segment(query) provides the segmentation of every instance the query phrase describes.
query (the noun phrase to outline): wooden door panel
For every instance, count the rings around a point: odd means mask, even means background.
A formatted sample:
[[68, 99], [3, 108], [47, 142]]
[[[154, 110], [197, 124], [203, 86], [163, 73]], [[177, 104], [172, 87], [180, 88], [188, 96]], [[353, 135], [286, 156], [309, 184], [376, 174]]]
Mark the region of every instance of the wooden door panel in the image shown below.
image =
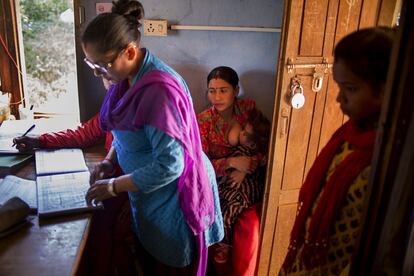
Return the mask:
[[323, 56], [327, 58], [329, 63], [333, 61], [332, 55], [333, 57], [333, 52], [335, 37], [336, 26], [337, 22], [338, 11], [339, 1], [341, 0], [330, 0], [329, 3], [326, 21], [325, 37], [324, 41], [324, 45]]
[[309, 141], [306, 163], [304, 169], [304, 180], [317, 155], [319, 151], [318, 151], [320, 143], [320, 139], [324, 112], [319, 112], [324, 110], [326, 102], [326, 94], [330, 92], [328, 92], [329, 87], [328, 86], [328, 82], [329, 74], [325, 74], [324, 80], [323, 81], [322, 90], [316, 93], [315, 105], [312, 125], [311, 128], [311, 133]]
[[361, 6], [361, 0], [345, 0], [347, 1], [342, 0], [340, 3], [339, 9], [336, 26], [335, 40], [335, 44], [345, 35], [355, 30], [357, 30], [360, 16]]
[[285, 54], [286, 58], [289, 57], [293, 57], [297, 55], [298, 51], [298, 46], [300, 42], [301, 26], [301, 21], [303, 10], [303, 1], [292, 1], [290, 2], [289, 11], [290, 15], [291, 13], [292, 18], [296, 18], [296, 20], [291, 20], [291, 22], [285, 23], [289, 25], [289, 33], [286, 34], [286, 52]]
[[[375, 25], [378, 19], [378, 13], [380, 6], [380, 2], [377, 0], [364, 0], [362, 7], [362, 11], [360, 12], [365, 16], [361, 16], [359, 24], [359, 28], [363, 28]], [[384, 2], [391, 2], [389, 1], [381, 1]], [[372, 11], [376, 11], [377, 12], [372, 12]]]
[[291, 109], [289, 132], [287, 140], [287, 147], [285, 161], [284, 176], [282, 188], [283, 190], [292, 189], [296, 189], [300, 187], [303, 181], [303, 169], [306, 162], [306, 157], [307, 153], [314, 108], [315, 98], [316, 94], [311, 89], [312, 78], [309, 76], [301, 76], [301, 80], [304, 91], [305, 99], [305, 105], [300, 109]]
[[326, 20], [325, 20], [327, 12], [328, 6], [328, 0], [306, 0], [304, 7], [305, 7], [302, 26], [300, 47], [299, 52], [301, 56], [322, 56], [325, 29]]
[[284, 260], [286, 253], [286, 249], [289, 244], [289, 240], [285, 238], [290, 235], [290, 230], [293, 226], [294, 220], [296, 216], [297, 204], [280, 205], [279, 208], [280, 211], [277, 219], [273, 245], [272, 246], [272, 258], [270, 263], [269, 272], [267, 275], [278, 275], [279, 270]]
[[335, 131], [337, 129], [342, 125], [344, 116], [336, 100], [338, 92], [338, 88], [334, 81], [332, 77], [327, 78], [327, 85], [328, 87], [326, 97], [324, 112], [322, 126], [320, 132], [320, 137], [318, 149], [318, 153], [326, 144], [332, 135]]

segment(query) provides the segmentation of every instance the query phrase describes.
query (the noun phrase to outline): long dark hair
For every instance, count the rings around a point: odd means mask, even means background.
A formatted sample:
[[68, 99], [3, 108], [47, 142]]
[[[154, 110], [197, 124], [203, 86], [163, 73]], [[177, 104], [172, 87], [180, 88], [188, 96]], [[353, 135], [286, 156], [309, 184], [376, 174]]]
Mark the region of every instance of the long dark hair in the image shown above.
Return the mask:
[[87, 44], [90, 43], [96, 45], [98, 51], [102, 53], [113, 52], [118, 52], [122, 50], [131, 42], [140, 42], [141, 34], [139, 29], [141, 25], [140, 21], [144, 16], [144, 9], [141, 3], [135, 0], [120, 0], [118, 1], [113, 1], [112, 13], [103, 13], [94, 18], [88, 25], [82, 35], [81, 39], [83, 44]]
[[360, 78], [366, 81], [374, 88], [374, 92], [379, 92], [380, 91], [379, 87], [385, 83], [387, 75], [392, 47], [396, 32], [395, 29], [387, 27], [377, 27], [373, 28], [368, 28], [359, 30], [344, 37], [335, 47], [334, 54], [335, 61], [342, 60], [351, 72]]

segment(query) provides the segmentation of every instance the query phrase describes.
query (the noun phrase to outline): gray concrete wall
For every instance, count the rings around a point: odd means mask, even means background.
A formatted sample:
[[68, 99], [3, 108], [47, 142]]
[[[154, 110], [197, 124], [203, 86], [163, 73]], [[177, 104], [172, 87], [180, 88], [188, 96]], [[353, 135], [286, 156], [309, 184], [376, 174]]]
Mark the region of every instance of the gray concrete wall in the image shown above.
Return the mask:
[[[187, 82], [191, 91], [196, 112], [200, 112], [208, 106], [205, 94], [206, 86], [206, 78], [210, 70], [216, 66], [225, 65], [234, 68], [239, 74], [243, 96], [255, 99], [260, 109], [271, 119], [273, 109], [275, 81], [280, 37], [279, 33], [242, 32], [226, 31], [208, 31], [168, 30], [168, 37], [158, 37], [142, 36], [142, 46], [147, 48], [179, 72]], [[166, 19], [169, 24], [188, 25], [202, 25], [281, 28], [283, 0], [170, 0], [142, 0], [147, 19]], [[79, 64], [79, 83], [81, 98], [81, 118], [85, 119], [93, 115], [98, 110], [102, 99], [102, 87], [99, 80], [91, 80], [92, 74], [85, 65]], [[86, 23], [95, 16], [95, 1], [82, 0], [80, 4], [85, 7]], [[83, 60], [83, 54], [79, 52], [79, 59]]]

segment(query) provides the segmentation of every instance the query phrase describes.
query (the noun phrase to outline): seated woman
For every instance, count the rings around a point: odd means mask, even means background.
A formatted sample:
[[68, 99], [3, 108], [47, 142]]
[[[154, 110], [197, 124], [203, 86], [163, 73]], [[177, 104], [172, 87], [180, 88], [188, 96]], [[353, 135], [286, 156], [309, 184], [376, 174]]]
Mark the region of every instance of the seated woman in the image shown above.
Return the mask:
[[[224, 209], [224, 219], [227, 219], [225, 243], [233, 245], [233, 274], [242, 275], [254, 273], [258, 246], [257, 242], [259, 217], [256, 211], [250, 212], [248, 217], [242, 216], [248, 219], [251, 226], [246, 233], [245, 237], [232, 233], [231, 229], [237, 218], [246, 207], [259, 201], [260, 196], [254, 197], [260, 193], [260, 183], [252, 186], [253, 190], [246, 189], [248, 196], [245, 204], [236, 213], [227, 208], [226, 197], [223, 192], [229, 183], [242, 183], [245, 175], [251, 174], [257, 170], [259, 161], [264, 160], [263, 155], [257, 154], [250, 156], [237, 154], [233, 145], [229, 141], [229, 137], [234, 145], [233, 132], [238, 133], [241, 128], [245, 128], [249, 120], [249, 116], [255, 108], [255, 101], [247, 99], [243, 100], [237, 99], [239, 88], [238, 84], [239, 80], [237, 73], [230, 67], [221, 66], [212, 70], [207, 79], [208, 88], [207, 95], [212, 107], [204, 111], [198, 115], [198, 121], [204, 151], [210, 159], [214, 167], [219, 183], [221, 205]], [[225, 254], [229, 247], [222, 244], [215, 252], [211, 252], [215, 257], [216, 261], [226, 262]], [[233, 237], [240, 237], [244, 241], [233, 241]], [[246, 261], [250, 264], [238, 266]]]

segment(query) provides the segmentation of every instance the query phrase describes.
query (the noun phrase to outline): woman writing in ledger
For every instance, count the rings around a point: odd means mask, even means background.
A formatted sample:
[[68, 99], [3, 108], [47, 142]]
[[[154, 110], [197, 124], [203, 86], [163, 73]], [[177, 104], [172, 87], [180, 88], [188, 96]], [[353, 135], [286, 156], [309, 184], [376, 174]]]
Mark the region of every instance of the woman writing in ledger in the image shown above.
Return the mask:
[[112, 163], [118, 163], [126, 175], [109, 179], [99, 179], [99, 169], [92, 174], [91, 186], [86, 196], [88, 202], [98, 201], [114, 196], [123, 191], [128, 191], [132, 212], [133, 229], [137, 237], [137, 245], [142, 253], [139, 259], [146, 275], [191, 275], [196, 269], [198, 275], [205, 275], [207, 251], [208, 246], [223, 239], [223, 228], [214, 171], [208, 160], [203, 154], [198, 128], [189, 91], [183, 79], [171, 68], [146, 49], [140, 47], [140, 22], [144, 12], [141, 3], [137, 1], [119, 1], [114, 3], [112, 13], [99, 14], [87, 27], [82, 36], [82, 44], [85, 55], [85, 62], [94, 70], [96, 75], [108, 80], [112, 85], [104, 101], [100, 114], [101, 126], [103, 130], [112, 132], [114, 139], [111, 150], [107, 157]]

